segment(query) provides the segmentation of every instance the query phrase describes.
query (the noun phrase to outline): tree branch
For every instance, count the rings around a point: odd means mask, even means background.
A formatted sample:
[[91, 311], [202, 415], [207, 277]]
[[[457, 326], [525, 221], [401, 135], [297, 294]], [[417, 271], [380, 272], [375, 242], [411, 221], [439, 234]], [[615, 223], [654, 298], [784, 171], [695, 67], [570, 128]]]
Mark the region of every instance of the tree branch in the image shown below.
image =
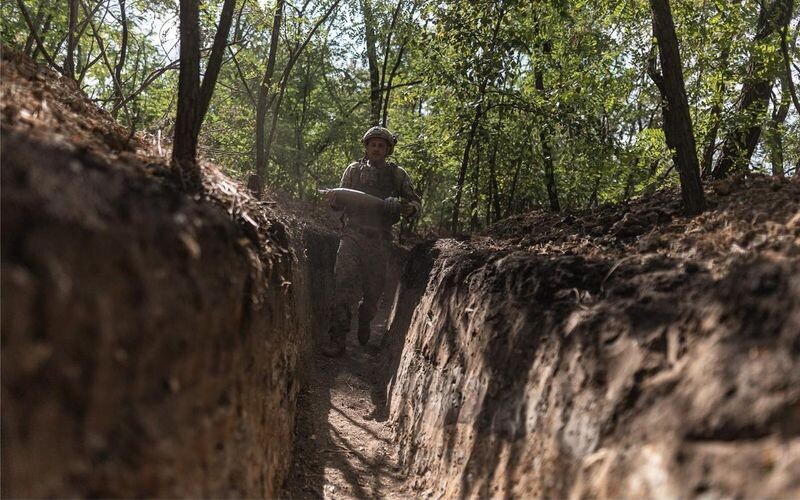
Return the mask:
[[800, 104], [793, 79], [791, 68], [791, 59], [788, 47], [787, 37], [788, 33], [788, 24], [783, 27], [781, 35], [781, 49], [783, 56], [789, 93], [790, 93], [794, 106], [797, 112], [800, 113]]
[[17, 4], [21, 11], [26, 24], [30, 30], [39, 50], [40, 50], [47, 63], [52, 67], [61, 73], [63, 73], [64, 69], [57, 64], [46, 50], [37, 29], [34, 25], [30, 17], [30, 14], [25, 5], [23, 0], [17, 0]]

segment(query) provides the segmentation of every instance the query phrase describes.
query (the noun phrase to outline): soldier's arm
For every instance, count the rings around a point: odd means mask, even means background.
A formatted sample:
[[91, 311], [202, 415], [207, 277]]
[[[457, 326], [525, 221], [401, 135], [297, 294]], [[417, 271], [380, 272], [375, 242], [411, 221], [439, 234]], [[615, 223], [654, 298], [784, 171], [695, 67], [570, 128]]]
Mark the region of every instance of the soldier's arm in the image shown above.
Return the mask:
[[421, 206], [421, 197], [416, 193], [409, 175], [402, 169], [398, 167], [398, 169], [402, 177], [402, 180], [400, 184], [400, 197], [403, 202], [403, 206], [401, 208], [402, 214], [407, 217], [414, 217], [419, 213]]
[[353, 170], [354, 170], [353, 165], [349, 165], [345, 170], [341, 178], [340, 187], [345, 188], [352, 188], [352, 184]]

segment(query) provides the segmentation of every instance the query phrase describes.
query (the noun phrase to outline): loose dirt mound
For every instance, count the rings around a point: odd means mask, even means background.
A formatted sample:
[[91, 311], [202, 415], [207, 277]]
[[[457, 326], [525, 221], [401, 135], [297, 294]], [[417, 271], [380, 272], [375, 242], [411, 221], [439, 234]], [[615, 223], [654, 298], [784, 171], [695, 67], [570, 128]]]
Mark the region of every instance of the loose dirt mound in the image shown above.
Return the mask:
[[[298, 361], [308, 350], [308, 332], [323, 321], [308, 292], [331, 273], [333, 237], [317, 231], [301, 232], [300, 225], [266, 203], [257, 201], [211, 165], [203, 165], [207, 198], [191, 198], [172, 182], [165, 159], [154, 154], [142, 136], [132, 137], [67, 81], [20, 56], [3, 51], [0, 114], [2, 118], [2, 411], [3, 496], [248, 497], [275, 495], [288, 465], [298, 387]], [[309, 240], [317, 243], [306, 254], [304, 246]]]
[[506, 220], [470, 241], [441, 240], [428, 253], [428, 281], [421, 285], [419, 270], [409, 267], [404, 278], [405, 296], [417, 299], [398, 303], [390, 333], [403, 349], [390, 390], [391, 419], [396, 424], [404, 471], [414, 477], [417, 491], [438, 496], [686, 496], [699, 495], [792, 497], [800, 494], [800, 315], [800, 189], [796, 182], [758, 177], [715, 184], [708, 194], [711, 210], [694, 220], [679, 217], [675, 193], [666, 192], [625, 206], [572, 215], [533, 213]]

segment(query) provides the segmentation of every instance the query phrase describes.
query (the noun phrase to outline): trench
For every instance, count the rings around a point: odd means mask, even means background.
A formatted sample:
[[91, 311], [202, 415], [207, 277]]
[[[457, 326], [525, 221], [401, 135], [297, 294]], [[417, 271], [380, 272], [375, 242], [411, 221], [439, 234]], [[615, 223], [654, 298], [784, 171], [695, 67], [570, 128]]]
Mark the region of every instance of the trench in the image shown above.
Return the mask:
[[406, 256], [394, 294], [386, 300], [369, 346], [361, 348], [350, 338], [346, 358], [330, 360], [313, 353], [310, 383], [300, 396], [293, 461], [283, 492], [293, 498], [433, 497], [438, 498], [633, 496], [691, 496], [709, 492], [723, 495], [794, 494], [800, 490], [796, 469], [800, 455], [800, 428], [796, 427], [800, 396], [794, 387], [797, 347], [798, 261], [743, 260], [721, 279], [668, 259], [617, 260], [572, 256], [540, 255], [452, 240], [440, 240], [417, 246]]
[[[428, 242], [413, 247], [395, 263], [369, 346], [362, 348], [349, 338], [346, 358], [322, 358], [338, 237], [330, 229], [278, 205], [255, 200], [213, 166], [204, 166], [206, 197], [188, 196], [161, 159], [146, 155], [146, 145], [131, 145], [125, 131], [78, 93], [52, 86], [47, 72], [28, 61], [3, 61], [20, 107], [6, 106], [2, 114], [0, 226], [2, 237], [2, 430], [2, 497], [201, 498], [532, 497], [800, 497], [800, 185], [781, 179], [734, 179], [709, 198], [710, 212], [691, 221], [678, 216], [677, 196], [666, 191], [623, 207], [602, 208], [595, 214], [526, 214], [499, 223], [492, 234]], [[18, 111], [47, 99], [33, 123]]]
[[[398, 299], [401, 268], [408, 256], [399, 246], [396, 258], [389, 265], [386, 288], [377, 314], [371, 325], [370, 342], [363, 347], [349, 334], [346, 344], [346, 355], [341, 358], [327, 358], [314, 348], [310, 353], [306, 383], [299, 395], [292, 463], [283, 487], [283, 496], [294, 498], [324, 497], [341, 498], [401, 498], [409, 494], [388, 416], [386, 386], [393, 369], [387, 364], [398, 345], [390, 346], [389, 338], [396, 295]], [[325, 344], [327, 328], [324, 326], [313, 333], [317, 348]], [[335, 252], [326, 263], [326, 276], [331, 279]]]

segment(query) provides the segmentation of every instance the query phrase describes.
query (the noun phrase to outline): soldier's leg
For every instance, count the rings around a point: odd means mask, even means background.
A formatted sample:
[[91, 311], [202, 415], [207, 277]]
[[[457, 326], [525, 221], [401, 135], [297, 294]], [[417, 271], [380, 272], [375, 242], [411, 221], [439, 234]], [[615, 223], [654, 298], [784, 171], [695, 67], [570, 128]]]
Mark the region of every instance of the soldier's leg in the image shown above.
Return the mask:
[[379, 240], [369, 249], [370, 255], [365, 259], [365, 267], [362, 277], [364, 294], [358, 312], [358, 337], [360, 345], [366, 345], [370, 337], [370, 324], [377, 312], [386, 279], [388, 250], [386, 242]]
[[346, 337], [350, 327], [352, 310], [360, 295], [361, 289], [358, 249], [354, 241], [345, 235], [340, 242], [334, 271], [335, 277], [335, 285], [333, 302], [331, 307], [330, 346], [323, 351], [326, 355], [337, 356], [344, 353]]

